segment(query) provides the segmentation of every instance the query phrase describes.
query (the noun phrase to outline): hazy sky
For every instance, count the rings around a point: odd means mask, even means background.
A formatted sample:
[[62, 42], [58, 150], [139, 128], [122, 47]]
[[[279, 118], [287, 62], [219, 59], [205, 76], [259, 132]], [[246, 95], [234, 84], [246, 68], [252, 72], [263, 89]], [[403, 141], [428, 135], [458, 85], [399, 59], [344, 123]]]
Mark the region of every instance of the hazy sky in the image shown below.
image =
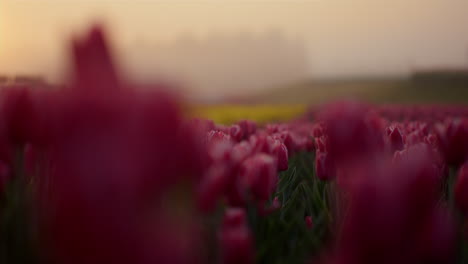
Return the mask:
[[65, 69], [67, 43], [74, 34], [80, 34], [92, 21], [104, 21], [110, 28], [112, 38], [121, 61], [132, 61], [127, 65], [133, 72], [142, 69], [154, 58], [149, 48], [144, 49], [140, 47], [162, 43], [167, 43], [188, 35], [201, 39], [218, 34], [238, 34], [242, 32], [262, 33], [274, 30], [284, 33], [286, 37], [303, 39], [307, 48], [308, 72], [316, 77], [399, 74], [405, 74], [414, 68], [427, 67], [463, 67], [468, 65], [468, 1], [462, 0], [280, 0], [273, 1], [265, 0], [146, 0], [110, 1], [54, 0], [0, 0], [0, 72], [9, 74], [22, 73], [42, 74], [55, 81]]

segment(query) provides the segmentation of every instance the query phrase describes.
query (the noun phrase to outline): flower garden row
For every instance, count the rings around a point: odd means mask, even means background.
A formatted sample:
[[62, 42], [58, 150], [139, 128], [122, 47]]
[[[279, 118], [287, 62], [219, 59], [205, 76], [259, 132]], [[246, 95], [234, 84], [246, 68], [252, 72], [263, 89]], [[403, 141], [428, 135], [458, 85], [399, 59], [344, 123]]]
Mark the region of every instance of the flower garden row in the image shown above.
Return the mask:
[[261, 126], [246, 120], [230, 125], [218, 125], [208, 120], [185, 118], [177, 98], [168, 93], [165, 85], [142, 90], [125, 82], [116, 72], [101, 31], [97, 28], [73, 44], [74, 78], [68, 87], [61, 90], [39, 90], [28, 87], [10, 87], [2, 91], [0, 110], [0, 263], [338, 263], [463, 263], [468, 260], [468, 232], [466, 228], [468, 205], [468, 108], [448, 106], [373, 106], [355, 102], [340, 102], [320, 107], [295, 120]]

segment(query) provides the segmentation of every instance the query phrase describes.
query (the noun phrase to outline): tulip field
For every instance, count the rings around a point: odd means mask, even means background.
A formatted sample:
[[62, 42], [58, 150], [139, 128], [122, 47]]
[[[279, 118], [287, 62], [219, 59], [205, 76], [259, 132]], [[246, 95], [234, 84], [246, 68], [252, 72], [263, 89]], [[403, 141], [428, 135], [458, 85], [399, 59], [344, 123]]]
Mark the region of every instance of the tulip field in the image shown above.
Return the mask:
[[283, 111], [281, 117], [252, 120], [230, 117], [225, 120], [195, 117], [182, 107], [188, 103], [170, 92], [168, 85], [159, 84], [150, 89], [140, 89], [116, 72], [103, 32], [95, 27], [89, 34], [73, 43], [73, 77], [65, 88], [57, 89], [34, 89], [25, 85], [2, 88], [0, 98], [0, 263], [117, 264], [192, 264], [280, 264], [455, 263], [468, 263], [468, 107], [449, 105], [375, 105], [353, 101], [338, 101], [311, 108], [300, 107]]

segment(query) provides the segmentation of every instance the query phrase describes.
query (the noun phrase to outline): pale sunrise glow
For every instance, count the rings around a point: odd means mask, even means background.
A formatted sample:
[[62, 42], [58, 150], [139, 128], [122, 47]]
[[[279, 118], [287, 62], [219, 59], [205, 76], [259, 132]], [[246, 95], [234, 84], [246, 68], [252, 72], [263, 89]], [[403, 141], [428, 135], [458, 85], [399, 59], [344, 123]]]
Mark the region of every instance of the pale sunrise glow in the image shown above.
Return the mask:
[[[233, 0], [219, 1], [72, 1], [23, 1], [1, 0], [0, 5], [0, 73], [7, 74], [21, 73], [43, 75], [52, 80], [60, 80], [65, 68], [67, 44], [74, 34], [82, 32], [84, 28], [95, 21], [104, 21], [110, 31], [114, 46], [119, 55], [119, 60], [127, 71], [139, 73], [138, 78], [151, 80], [153, 67], [158, 67], [161, 54], [167, 55], [166, 49], [176, 43], [207, 43], [209, 39], [229, 38], [234, 36], [255, 37], [274, 33], [281, 38], [302, 43], [304, 48], [304, 78], [317, 77], [405, 75], [413, 69], [423, 67], [467, 67], [468, 61], [468, 1], [405, 0], [387, 1], [363, 0], [295, 1], [237, 1]], [[174, 58], [168, 55], [167, 61], [184, 61], [183, 57]]]

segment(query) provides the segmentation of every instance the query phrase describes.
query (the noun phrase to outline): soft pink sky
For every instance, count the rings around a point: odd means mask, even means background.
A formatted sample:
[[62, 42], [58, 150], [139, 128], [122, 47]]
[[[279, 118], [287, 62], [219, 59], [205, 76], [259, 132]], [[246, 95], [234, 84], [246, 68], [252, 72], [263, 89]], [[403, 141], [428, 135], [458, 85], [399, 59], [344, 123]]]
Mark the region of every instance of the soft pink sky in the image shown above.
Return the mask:
[[[69, 0], [0, 0], [0, 72], [8, 74], [27, 73], [44, 75], [51, 80], [59, 80], [65, 68], [67, 42], [74, 33], [81, 33], [93, 21], [105, 21], [111, 30], [111, 36], [120, 60], [129, 72], [149, 72], [148, 68], [157, 58], [156, 45], [169, 45], [175, 40], [188, 35], [198, 41], [217, 35], [234, 35], [244, 32], [262, 34], [275, 30], [292, 39], [300, 39], [305, 42], [307, 66], [307, 75], [319, 77], [377, 75], [402, 75], [417, 67], [464, 67], [468, 65], [468, 0], [305, 0], [301, 1], [289, 0], [203, 0], [177, 0], [115, 1], [105, 0], [91, 1]], [[148, 78], [152, 74], [143, 75], [138, 78]]]

